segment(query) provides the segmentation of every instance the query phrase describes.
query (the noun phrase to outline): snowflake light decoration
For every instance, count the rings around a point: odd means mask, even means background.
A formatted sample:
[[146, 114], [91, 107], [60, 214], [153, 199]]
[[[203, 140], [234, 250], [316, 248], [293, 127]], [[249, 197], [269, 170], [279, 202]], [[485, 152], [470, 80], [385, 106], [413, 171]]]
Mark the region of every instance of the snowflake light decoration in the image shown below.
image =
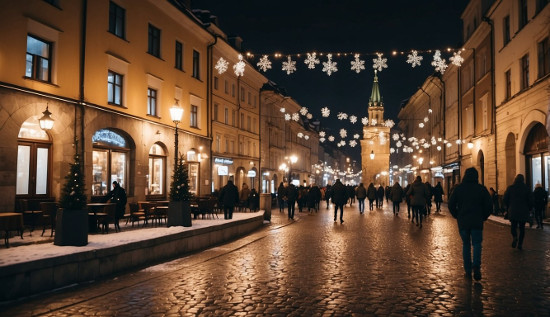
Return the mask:
[[362, 124], [366, 126], [367, 124], [368, 126], [369, 121], [367, 117], [363, 117], [361, 120]]
[[258, 67], [264, 72], [268, 71], [267, 70], [272, 68], [271, 64], [272, 64], [270, 60], [269, 62], [268, 55], [263, 55], [263, 56], [257, 64]]
[[334, 72], [336, 72], [338, 71], [337, 66], [336, 68], [337, 63], [332, 61], [332, 54], [327, 54], [328, 61], [327, 62], [323, 62], [323, 67], [322, 71], [327, 73], [328, 77], [329, 76]]
[[299, 113], [305, 116], [308, 112], [308, 108], [306, 107], [302, 107], [299, 112], [301, 112]]
[[333, 142], [335, 138], [333, 137], [335, 136], [330, 135], [328, 138], [329, 141], [332, 142]]
[[300, 132], [296, 135], [300, 138], [303, 138], [304, 134], [301, 132]]
[[419, 125], [419, 128], [424, 128], [424, 123], [419, 123], [418, 127]]
[[341, 147], [343, 146], [339, 143], [337, 143], [338, 148], [339, 147]]
[[395, 133], [392, 135], [392, 139], [395, 141], [399, 140], [400, 137], [399, 136], [397, 133]]
[[349, 141], [350, 148], [351, 147], [355, 147], [357, 145], [357, 141], [353, 140]]
[[304, 139], [307, 140], [309, 139], [309, 135], [304, 135]]
[[390, 119], [389, 119], [384, 122], [384, 126], [391, 128], [395, 125], [394, 121]]
[[314, 116], [310, 113], [307, 113], [306, 117], [308, 117], [306, 118], [311, 120], [313, 117]]
[[244, 75], [245, 65], [246, 65], [244, 61], [243, 62], [243, 58], [242, 54], [239, 54], [238, 56], [239, 62], [237, 62], [234, 66], [233, 64], [233, 69], [236, 76], [242, 76]]
[[291, 115], [287, 113], [284, 115], [284, 117], [286, 121], [290, 121], [291, 119]]
[[342, 145], [340, 146], [345, 146], [346, 145], [346, 141], [345, 140], [341, 140], [339, 143]]
[[223, 57], [219, 57], [221, 58], [217, 61], [215, 68], [218, 72], [220, 74], [222, 74], [227, 71], [229, 63], [230, 62], [226, 61]]
[[360, 54], [355, 54], [354, 57], [354, 61], [351, 61], [351, 70], [353, 70], [357, 72], [355, 73], [360, 73], [360, 71], [365, 69], [365, 65], [364, 67], [365, 61], [359, 59]]
[[289, 75], [295, 71], [296, 71], [296, 61], [292, 61], [290, 56], [288, 56], [287, 62], [283, 62], [282, 65], [282, 70], [287, 72], [287, 75]]
[[299, 121], [300, 117], [298, 113], [293, 113], [292, 116], [292, 120], [296, 121], [297, 122]]
[[329, 117], [330, 115], [330, 109], [327, 107], [323, 107], [321, 110], [322, 117]]
[[318, 140], [323, 143], [323, 141], [324, 143], [326, 139], [323, 137], [322, 137]]
[[376, 126], [378, 122], [376, 121], [378, 120], [373, 118], [371, 121], [371, 125], [374, 126]]
[[286, 108], [282, 107], [284, 108], [280, 108], [280, 112], [285, 113], [286, 112]]
[[353, 137], [355, 139], [359, 139], [360, 137], [360, 135], [358, 134], [354, 134]]
[[388, 67], [387, 64], [387, 58], [382, 58], [383, 54], [384, 53], [377, 53], [378, 58], [374, 59], [373, 60], [373, 68], [381, 72], [383, 69]]
[[408, 58], [406, 62], [410, 64], [413, 68], [416, 66], [420, 66], [423, 59], [423, 57], [417, 54], [419, 53], [415, 50], [413, 50], [408, 56]]
[[313, 53], [307, 53], [307, 57], [304, 62], [307, 66], [308, 64], [308, 69], [314, 69], [316, 64], [320, 64], [320, 60], [316, 58], [316, 54], [315, 52]]
[[325, 131], [320, 131], [319, 134], [320, 137], [325, 137], [326, 133]]
[[441, 58], [441, 52], [438, 50], [437, 49], [433, 57], [433, 61], [432, 61], [431, 65], [435, 67], [435, 71], [439, 72], [442, 74], [443, 74], [448, 66], [447, 65], [444, 59]]
[[355, 124], [357, 121], [357, 116], [353, 115], [352, 114], [349, 118], [350, 122], [353, 124]]
[[448, 148], [452, 146], [452, 144], [450, 142], [445, 145], [448, 147]]
[[340, 112], [339, 114], [338, 112], [337, 118], [340, 120], [346, 120], [348, 117], [349, 116], [345, 113]]
[[429, 120], [430, 119], [426, 116], [427, 117], [424, 117], [423, 121], [427, 123]]
[[457, 66], [460, 67], [464, 61], [464, 58], [461, 57], [461, 51], [457, 51], [459, 52], [454, 52], [452, 57], [449, 58], [449, 59], [452, 63], [452, 64]]
[[395, 153], [395, 149], [394, 148], [390, 148], [390, 154], [391, 154]]
[[401, 147], [402, 145], [401, 141], [397, 141], [396, 144], [397, 147]]
[[347, 131], [344, 129], [340, 129], [339, 133], [341, 138], [346, 138], [347, 136]]

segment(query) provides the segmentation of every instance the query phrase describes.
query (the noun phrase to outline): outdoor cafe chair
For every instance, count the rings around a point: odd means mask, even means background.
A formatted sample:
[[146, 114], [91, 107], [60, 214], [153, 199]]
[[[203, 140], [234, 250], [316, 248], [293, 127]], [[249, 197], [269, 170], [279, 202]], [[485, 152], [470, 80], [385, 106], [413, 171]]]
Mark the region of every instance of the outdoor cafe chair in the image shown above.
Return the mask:
[[56, 215], [58, 207], [58, 204], [55, 202], [40, 202], [40, 205], [42, 213], [42, 224], [43, 226], [42, 237], [44, 234], [47, 226], [49, 225], [51, 229], [51, 235], [49, 236], [53, 237], [53, 234], [55, 230], [56, 220]]

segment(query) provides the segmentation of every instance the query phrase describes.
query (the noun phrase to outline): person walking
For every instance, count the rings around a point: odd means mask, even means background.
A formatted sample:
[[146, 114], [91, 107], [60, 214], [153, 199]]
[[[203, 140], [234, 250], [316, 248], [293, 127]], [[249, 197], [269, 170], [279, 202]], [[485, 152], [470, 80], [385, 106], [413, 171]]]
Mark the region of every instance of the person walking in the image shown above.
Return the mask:
[[422, 227], [422, 221], [424, 210], [426, 207], [428, 196], [429, 195], [428, 190], [426, 186], [422, 181], [421, 177], [417, 176], [415, 180], [412, 184], [406, 195], [412, 195], [411, 200], [411, 204], [413, 213], [413, 217], [412, 222], [416, 221], [416, 226]]
[[249, 207], [249, 202], [250, 190], [247, 184], [243, 182], [241, 191], [239, 195], [239, 204], [240, 208], [245, 210], [245, 212], [248, 205]]
[[124, 217], [126, 207], [127, 199], [127, 195], [125, 189], [121, 187], [117, 181], [112, 182], [113, 189], [107, 196], [107, 201], [111, 199], [111, 202], [116, 204], [116, 208], [114, 220], [115, 230], [118, 231], [122, 231], [119, 224], [119, 220]]
[[321, 197], [321, 192], [318, 186], [314, 183], [311, 187], [308, 193], [307, 198], [307, 202], [308, 212], [311, 213], [313, 209], [316, 213], [318, 210], [319, 204]]
[[286, 188], [283, 183], [281, 181], [277, 191], [277, 195], [279, 211], [282, 212], [284, 212], [284, 206], [286, 198]]
[[294, 184], [290, 182], [287, 188], [287, 194], [288, 214], [288, 219], [294, 219], [295, 205], [296, 201], [298, 197], [298, 191]]
[[346, 187], [341, 183], [340, 179], [336, 179], [335, 183], [332, 187], [332, 201], [334, 205], [334, 221], [336, 222], [337, 221], [337, 217], [338, 209], [340, 209], [340, 223], [344, 223], [343, 216], [343, 208], [346, 203], [348, 198], [347, 191]]
[[374, 202], [375, 201], [377, 196], [377, 192], [375, 188], [373, 183], [370, 183], [368, 188], [367, 189], [367, 197], [369, 200], [369, 210], [372, 211]]
[[358, 201], [360, 214], [363, 214], [364, 212], [364, 202], [367, 196], [367, 191], [363, 184], [364, 183], [360, 183], [358, 187], [356, 189], [356, 196]]
[[238, 189], [234, 184], [232, 180], [228, 180], [227, 184], [224, 186], [220, 192], [219, 200], [222, 204], [224, 209], [224, 219], [232, 219], [232, 217], [235, 205], [239, 202], [239, 193]]
[[398, 216], [398, 214], [400, 210], [400, 203], [402, 202], [403, 194], [403, 190], [398, 181], [393, 186], [390, 191], [391, 195], [391, 200], [393, 204], [393, 212], [395, 216]]
[[385, 194], [384, 187], [381, 185], [380, 184], [377, 190], [377, 208], [381, 208], [383, 207], [384, 197], [384, 192]]
[[433, 189], [433, 195], [434, 201], [436, 205], [436, 212], [441, 212], [441, 204], [443, 201], [443, 188], [441, 184], [441, 182], [438, 182], [436, 186]]
[[411, 195], [407, 194], [411, 186], [411, 185], [409, 182], [405, 188], [404, 187], [404, 192], [406, 204], [407, 205], [408, 219], [412, 218], [411, 217], [411, 208], [410, 199]]
[[535, 219], [537, 223], [537, 229], [543, 229], [543, 223], [542, 221], [545, 209], [547, 205], [548, 201], [548, 194], [546, 190], [542, 186], [540, 183], [537, 183], [534, 190], [533, 195], [534, 199]]
[[332, 186], [329, 184], [328, 184], [325, 189], [325, 193], [326, 209], [329, 209], [329, 203], [331, 198], [332, 192]]
[[259, 208], [259, 195], [255, 188], [252, 188], [250, 192], [249, 201], [249, 208], [251, 212], [256, 212]]
[[[517, 175], [512, 185], [507, 188], [504, 195], [503, 200], [504, 205], [507, 206], [510, 222], [511, 220], [511, 232], [513, 239], [512, 244], [512, 248], [522, 249], [525, 233], [525, 223], [528, 221], [530, 212], [533, 207], [533, 195], [525, 183], [523, 174], [517, 174]], [[519, 240], [517, 233], [519, 227]]]
[[433, 189], [433, 188], [428, 180], [425, 183], [428, 193], [426, 200], [425, 216], [429, 215], [431, 212], [432, 203]]
[[[466, 170], [462, 183], [456, 187], [449, 199], [448, 203], [448, 207], [453, 217], [457, 220], [459, 232], [463, 243], [462, 253], [463, 255], [463, 262], [466, 278], [471, 279], [473, 269], [474, 279], [478, 282], [481, 278], [481, 261], [483, 226], [484, 221], [486, 221], [492, 212], [492, 203], [490, 195], [487, 189], [478, 182], [478, 173], [476, 169], [472, 167]], [[473, 246], [473, 261], [471, 255]]]

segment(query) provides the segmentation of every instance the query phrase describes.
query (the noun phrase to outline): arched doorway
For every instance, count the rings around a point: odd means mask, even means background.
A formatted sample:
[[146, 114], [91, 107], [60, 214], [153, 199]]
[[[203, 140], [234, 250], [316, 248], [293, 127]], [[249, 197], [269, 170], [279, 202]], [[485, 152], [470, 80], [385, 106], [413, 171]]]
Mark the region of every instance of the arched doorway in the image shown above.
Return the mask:
[[515, 137], [514, 133], [509, 133], [506, 139], [505, 149], [506, 165], [506, 188], [512, 184], [516, 175], [516, 149], [515, 151], [516, 146]]
[[92, 137], [93, 152], [92, 153], [92, 199], [98, 199], [106, 195], [111, 189], [111, 183], [116, 180], [122, 188], [126, 188], [127, 192], [131, 193], [133, 191], [128, 187], [129, 181], [130, 144], [127, 137], [117, 131], [109, 129], [100, 129], [95, 132]]
[[478, 164], [480, 172], [480, 183], [483, 185], [485, 185], [485, 178], [484, 159], [484, 155], [482, 151], [480, 150], [478, 153]]
[[157, 142], [153, 144], [149, 151], [149, 172], [147, 178], [147, 195], [146, 195], [148, 199], [162, 199], [166, 198], [166, 176], [167, 152], [166, 147], [162, 142]]
[[550, 165], [550, 156], [548, 150], [548, 134], [543, 124], [537, 123], [530, 130], [526, 140], [524, 148], [526, 168], [526, 180], [531, 189], [533, 189], [537, 183], [540, 184], [548, 191], [548, 181]]
[[234, 183], [238, 188], [240, 192], [242, 189], [242, 184], [246, 181], [246, 177], [245, 170], [243, 167], [238, 167], [235, 174], [235, 183]]

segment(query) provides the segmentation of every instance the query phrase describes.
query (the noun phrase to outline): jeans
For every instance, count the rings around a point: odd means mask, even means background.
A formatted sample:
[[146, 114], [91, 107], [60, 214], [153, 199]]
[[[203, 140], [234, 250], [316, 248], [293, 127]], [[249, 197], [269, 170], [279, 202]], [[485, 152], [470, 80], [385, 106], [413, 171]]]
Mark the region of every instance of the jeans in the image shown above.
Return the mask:
[[343, 221], [343, 204], [336, 204], [335, 202], [334, 207], [335, 205], [334, 214], [334, 218], [335, 222], [337, 218], [338, 209], [340, 209], [340, 220]]
[[[460, 229], [459, 232], [463, 242], [463, 255], [464, 269], [467, 274], [471, 274], [472, 267], [476, 267], [481, 268], [482, 237], [482, 229]], [[473, 262], [471, 255], [471, 249], [473, 245]]]
[[288, 208], [288, 217], [289, 219], [293, 219], [294, 218], [295, 206], [295, 201], [291, 200], [287, 200]]
[[525, 223], [527, 222], [521, 222], [513, 220], [511, 220], [511, 233], [514, 239], [518, 238], [517, 237], [517, 229], [519, 226], [519, 233], [518, 246], [522, 246], [525, 234]]
[[234, 208], [233, 206], [224, 206], [224, 219], [232, 219], [232, 216]]
[[394, 201], [393, 204], [393, 213], [396, 214], [400, 211], [400, 202], [396, 201]]
[[359, 209], [360, 213], [363, 213], [364, 211], [364, 204], [365, 198], [362, 199], [358, 198]]

